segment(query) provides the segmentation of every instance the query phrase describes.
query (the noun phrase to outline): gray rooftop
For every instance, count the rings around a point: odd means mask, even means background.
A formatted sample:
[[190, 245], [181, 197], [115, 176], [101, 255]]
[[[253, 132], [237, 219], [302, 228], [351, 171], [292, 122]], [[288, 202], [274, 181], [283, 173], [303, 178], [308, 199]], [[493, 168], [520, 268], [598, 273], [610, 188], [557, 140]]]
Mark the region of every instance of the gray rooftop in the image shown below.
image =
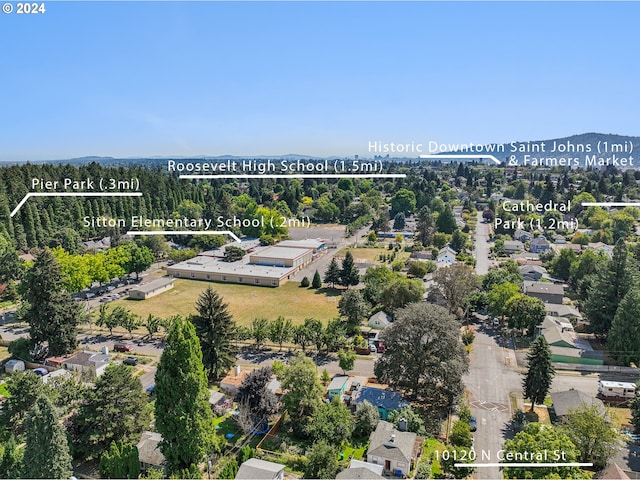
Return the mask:
[[139, 291], [144, 293], [148, 293], [152, 292], [157, 289], [162, 288], [166, 286], [174, 283], [175, 279], [170, 277], [165, 276], [140, 285], [132, 289], [131, 291]]
[[267, 258], [272, 259], [295, 259], [306, 254], [312, 248], [292, 248], [276, 246], [273, 246], [252, 252], [251, 257]]
[[292, 248], [318, 249], [326, 243], [322, 240], [316, 239], [308, 239], [306, 240], [284, 240], [277, 244], [281, 247]]
[[392, 423], [384, 421], [380, 421], [376, 429], [370, 436], [370, 445], [367, 454], [391, 460], [395, 460], [409, 464], [413, 457], [414, 448], [417, 438], [417, 434], [410, 432], [401, 432], [395, 429]]
[[139, 461], [150, 465], [159, 466], [164, 463], [165, 459], [158, 446], [162, 439], [161, 434], [149, 431], [143, 431], [141, 438], [137, 445]]
[[[280, 267], [250, 264], [244, 260], [233, 262], [225, 262], [213, 257], [199, 256], [194, 258], [174, 265], [167, 268], [168, 274], [172, 275], [178, 272], [214, 273], [236, 275], [245, 275], [255, 277], [273, 279], [280, 279], [295, 271], [296, 267]], [[297, 249], [290, 249], [295, 251]]]
[[330, 391], [333, 390], [341, 390], [347, 382], [348, 380], [348, 376], [337, 376], [332, 379], [327, 389]]
[[585, 406], [590, 407], [594, 405], [603, 413], [607, 413], [602, 401], [586, 393], [579, 390], [569, 390], [567, 391], [551, 393], [551, 397], [554, 410], [557, 416], [563, 416], [568, 415], [570, 411], [579, 409]]
[[526, 294], [534, 293], [547, 294], [555, 294], [564, 295], [564, 286], [548, 282], [524, 282], [524, 289]]
[[251, 458], [243, 463], [240, 467], [235, 477], [236, 480], [267, 480], [274, 479], [280, 471], [284, 469], [285, 465], [267, 461], [255, 458]]

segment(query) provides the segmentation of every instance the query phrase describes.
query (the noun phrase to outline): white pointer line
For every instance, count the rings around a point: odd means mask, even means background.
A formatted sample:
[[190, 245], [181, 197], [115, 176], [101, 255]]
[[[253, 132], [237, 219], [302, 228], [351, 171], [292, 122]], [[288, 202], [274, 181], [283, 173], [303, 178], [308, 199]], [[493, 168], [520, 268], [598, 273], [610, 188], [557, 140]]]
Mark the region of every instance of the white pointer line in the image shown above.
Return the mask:
[[180, 175], [179, 179], [223, 179], [240, 178], [245, 179], [249, 178], [260, 179], [266, 178], [279, 179], [303, 179], [326, 178], [406, 178], [406, 174], [223, 174], [215, 175]]
[[420, 155], [420, 158], [427, 159], [471, 159], [476, 158], [480, 159], [489, 158], [497, 164], [502, 164], [495, 156], [491, 155], [483, 155], [479, 154], [473, 155], [441, 155], [435, 154], [433, 155]]
[[461, 463], [455, 463], [454, 467], [458, 468], [465, 467], [469, 468], [496, 467], [569, 467], [589, 467], [593, 466], [593, 463], [576, 463], [578, 462], [570, 463], [513, 463], [504, 462], [500, 463], [477, 463], [473, 464]]
[[207, 235], [228, 235], [232, 237], [236, 242], [241, 243], [240, 238], [236, 236], [233, 232], [229, 231], [211, 231], [207, 230], [201, 231], [188, 231], [190, 230], [176, 231], [167, 230], [163, 231], [139, 231], [131, 230], [127, 232], [127, 235], [134, 235], [132, 236], [141, 235]]
[[80, 197], [82, 196], [91, 197], [126, 196], [142, 196], [142, 192], [126, 192], [110, 193], [88, 192], [29, 192], [25, 196], [11, 213], [9, 217], [14, 217], [20, 209], [30, 197]]
[[640, 202], [584, 202], [580, 204], [585, 207], [597, 206], [606, 207], [625, 207], [629, 206], [634, 207], [632, 206], [640, 207]]

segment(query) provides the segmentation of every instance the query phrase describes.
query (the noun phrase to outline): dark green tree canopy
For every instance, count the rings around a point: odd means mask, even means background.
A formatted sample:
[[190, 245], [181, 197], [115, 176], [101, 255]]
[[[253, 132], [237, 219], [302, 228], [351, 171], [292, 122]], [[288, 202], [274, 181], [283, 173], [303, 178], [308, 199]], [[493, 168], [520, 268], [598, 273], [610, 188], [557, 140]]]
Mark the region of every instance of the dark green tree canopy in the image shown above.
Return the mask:
[[90, 459], [99, 458], [102, 453], [108, 450], [111, 443], [115, 441], [121, 441], [127, 443], [137, 443], [142, 431], [148, 428], [151, 420], [151, 412], [147, 402], [147, 398], [139, 378], [133, 376], [133, 370], [130, 366], [113, 364], [108, 366], [103, 374], [96, 380], [94, 389], [90, 392], [86, 401], [81, 405], [77, 415], [73, 418], [74, 430], [74, 451], [81, 457]]
[[72, 461], [64, 428], [60, 422], [59, 415], [52, 403], [46, 396], [41, 395], [29, 412], [25, 425], [25, 458], [23, 474], [24, 478], [44, 479], [53, 478], [69, 478], [72, 472]]
[[544, 335], [539, 335], [531, 346], [527, 355], [528, 370], [523, 381], [523, 389], [524, 397], [531, 400], [531, 411], [534, 411], [535, 404], [541, 404], [546, 396], [551, 386], [555, 371], [551, 361], [551, 351]]
[[420, 303], [410, 305], [396, 312], [396, 319], [392, 325], [383, 331], [380, 339], [387, 347], [385, 353], [380, 356], [375, 365], [374, 372], [383, 383], [387, 383], [393, 388], [404, 392], [423, 405], [435, 408], [447, 408], [455, 404], [464, 390], [462, 378], [468, 369], [468, 359], [459, 335], [459, 323], [446, 309], [432, 304]]
[[203, 362], [211, 379], [221, 378], [235, 363], [236, 348], [233, 342], [236, 335], [236, 325], [221, 296], [209, 286], [199, 297], [196, 304], [196, 309], [198, 313], [190, 318], [194, 326], [202, 350]]
[[33, 266], [28, 270], [20, 287], [23, 298], [27, 303], [22, 315], [22, 320], [30, 324], [30, 337], [37, 343], [43, 344], [48, 343], [48, 355], [63, 355], [71, 352], [77, 347], [77, 327], [82, 319], [82, 308], [77, 302], [73, 302], [69, 294], [64, 288], [64, 282], [59, 263], [48, 248], [37, 253]]

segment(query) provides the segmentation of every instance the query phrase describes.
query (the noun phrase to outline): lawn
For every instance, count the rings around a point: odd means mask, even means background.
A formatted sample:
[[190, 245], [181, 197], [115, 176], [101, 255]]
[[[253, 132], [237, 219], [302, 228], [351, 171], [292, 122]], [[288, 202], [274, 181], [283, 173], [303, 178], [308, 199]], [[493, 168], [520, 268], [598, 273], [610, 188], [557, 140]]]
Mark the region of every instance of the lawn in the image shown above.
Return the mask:
[[6, 387], [6, 383], [2, 383], [1, 385], [0, 383], [0, 395], [7, 397], [7, 398], [11, 396]]
[[363, 460], [365, 452], [367, 448], [368, 442], [365, 442], [358, 446], [354, 446], [350, 444], [346, 447], [344, 449], [341, 453], [342, 453], [341, 459], [349, 460], [352, 458], [356, 460]]
[[232, 418], [230, 414], [226, 414], [226, 415], [219, 417], [214, 420], [214, 424], [216, 428], [216, 433], [220, 435], [226, 436], [227, 434], [231, 434], [235, 435], [230, 439], [226, 439], [230, 444], [234, 444], [244, 435], [236, 421]]
[[[351, 252], [356, 263], [371, 263], [382, 264], [379, 258], [382, 255], [389, 255], [393, 253], [393, 251], [386, 248], [346, 248], [340, 250], [336, 255], [337, 258], [342, 258], [346, 255], [347, 251]], [[402, 251], [397, 254], [397, 258], [406, 261], [409, 257], [409, 253]]]
[[607, 407], [607, 412], [615, 429], [618, 431], [624, 426], [631, 424], [631, 410], [628, 408], [611, 407]]
[[195, 312], [195, 304], [201, 292], [210, 286], [220, 294], [229, 306], [229, 310], [238, 324], [248, 326], [256, 317], [264, 317], [271, 321], [282, 315], [296, 323], [302, 323], [305, 318], [313, 317], [325, 322], [339, 315], [337, 307], [339, 297], [332, 291], [318, 293], [314, 290], [301, 288], [297, 282], [288, 282], [279, 287], [273, 288], [246, 285], [218, 283], [184, 279], [176, 279], [174, 288], [157, 296], [143, 301], [124, 299], [113, 302], [110, 306], [120, 305], [145, 318], [150, 314], [162, 317], [168, 317], [176, 314], [185, 315]]
[[11, 357], [11, 355], [8, 351], [8, 347], [2, 347], [4, 346], [0, 347], [0, 361]]

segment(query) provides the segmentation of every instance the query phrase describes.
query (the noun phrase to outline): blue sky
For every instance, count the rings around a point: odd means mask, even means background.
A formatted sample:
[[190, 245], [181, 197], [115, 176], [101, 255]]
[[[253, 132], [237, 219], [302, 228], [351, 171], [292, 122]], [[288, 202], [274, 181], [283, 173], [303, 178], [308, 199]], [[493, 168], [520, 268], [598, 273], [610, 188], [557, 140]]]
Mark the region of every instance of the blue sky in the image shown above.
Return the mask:
[[366, 154], [368, 141], [403, 142], [483, 143], [543, 139], [593, 131], [636, 135], [640, 102], [637, 21], [640, 16], [640, 3], [571, 3], [299, 2], [48, 2], [45, 15], [1, 15], [0, 41], [3, 46], [0, 74], [0, 161], [68, 158], [88, 155], [131, 156], [249, 155], [299, 153], [318, 155]]

